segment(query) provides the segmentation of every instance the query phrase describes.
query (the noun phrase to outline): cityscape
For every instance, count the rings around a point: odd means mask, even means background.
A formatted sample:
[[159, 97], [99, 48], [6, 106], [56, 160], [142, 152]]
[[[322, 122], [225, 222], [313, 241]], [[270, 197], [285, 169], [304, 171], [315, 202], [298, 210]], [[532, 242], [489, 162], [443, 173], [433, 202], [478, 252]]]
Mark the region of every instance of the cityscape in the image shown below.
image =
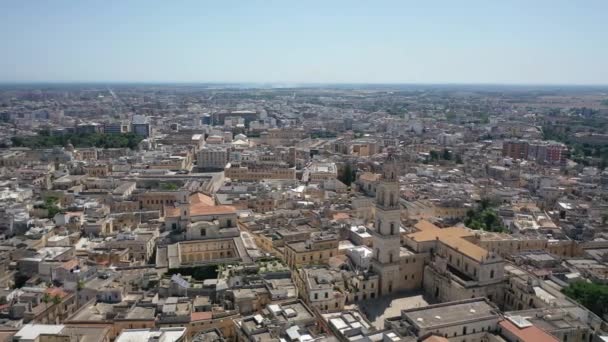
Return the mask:
[[274, 88], [233, 85], [116, 85], [49, 85], [4, 87], [0, 94], [1, 250], [0, 334], [15, 341], [385, 341], [601, 341], [607, 332], [608, 246], [608, 91], [601, 88], [539, 88], [464, 86], [342, 86]]
[[608, 2], [555, 0], [488, 2], [479, 0], [414, 2], [405, 0], [276, 2], [268, 1], [51, 1], [0, 1], [0, 271], [0, 342], [608, 342], [608, 20]]

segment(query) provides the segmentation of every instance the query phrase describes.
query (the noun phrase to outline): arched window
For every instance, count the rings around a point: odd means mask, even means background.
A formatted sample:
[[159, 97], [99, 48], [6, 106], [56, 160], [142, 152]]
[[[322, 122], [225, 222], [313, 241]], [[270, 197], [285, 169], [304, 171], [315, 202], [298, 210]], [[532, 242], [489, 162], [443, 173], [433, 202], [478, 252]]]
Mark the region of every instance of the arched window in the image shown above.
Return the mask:
[[491, 270], [490, 274], [490, 278], [493, 279], [494, 277], [494, 270]]
[[395, 234], [395, 226], [394, 222], [391, 222], [390, 225], [390, 234], [393, 235]]

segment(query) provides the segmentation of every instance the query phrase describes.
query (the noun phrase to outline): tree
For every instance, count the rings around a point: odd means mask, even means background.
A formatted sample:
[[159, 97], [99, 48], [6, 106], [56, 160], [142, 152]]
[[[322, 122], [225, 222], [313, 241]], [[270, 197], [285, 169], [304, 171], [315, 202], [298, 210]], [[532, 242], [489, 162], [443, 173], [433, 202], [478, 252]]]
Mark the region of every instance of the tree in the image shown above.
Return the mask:
[[62, 302], [62, 298], [58, 295], [54, 295], [52, 298], [52, 303], [55, 305], [60, 304]]
[[481, 230], [495, 232], [502, 232], [506, 230], [494, 208], [492, 203], [488, 200], [484, 198], [476, 210], [469, 210], [466, 214], [464, 223], [468, 227], [475, 230]]
[[438, 160], [439, 160], [439, 153], [433, 150], [432, 149], [429, 153], [430, 159], [431, 161]]
[[601, 317], [608, 312], [608, 285], [599, 284], [583, 281], [576, 281], [561, 291], [565, 294], [578, 302], [597, 315]]
[[443, 150], [442, 157], [445, 160], [450, 160], [452, 159], [452, 155], [450, 151], [447, 148]]
[[352, 166], [350, 163], [346, 163], [341, 173], [338, 178], [341, 182], [348, 186], [349, 186], [355, 181], [356, 177], [356, 171]]
[[45, 303], [45, 308], [49, 307], [48, 306], [48, 303], [51, 302], [51, 296], [50, 294], [45, 292], [42, 298], [42, 302]]
[[171, 191], [179, 189], [179, 188], [176, 184], [172, 183], [161, 183], [160, 186], [161, 189], [164, 190]]

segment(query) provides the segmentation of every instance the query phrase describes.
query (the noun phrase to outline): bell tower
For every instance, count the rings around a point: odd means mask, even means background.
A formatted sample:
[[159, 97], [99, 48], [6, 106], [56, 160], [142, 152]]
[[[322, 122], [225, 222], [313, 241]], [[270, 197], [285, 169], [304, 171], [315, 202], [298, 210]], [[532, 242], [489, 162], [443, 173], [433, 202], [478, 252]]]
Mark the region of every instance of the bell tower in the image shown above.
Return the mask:
[[400, 239], [400, 229], [401, 209], [399, 201], [399, 171], [397, 160], [390, 152], [383, 165], [382, 176], [376, 189], [376, 210], [375, 221], [373, 233], [373, 242], [374, 252], [372, 266], [374, 270], [380, 275], [380, 294], [388, 294], [398, 289], [399, 285], [397, 280], [399, 276], [399, 258], [401, 246]]

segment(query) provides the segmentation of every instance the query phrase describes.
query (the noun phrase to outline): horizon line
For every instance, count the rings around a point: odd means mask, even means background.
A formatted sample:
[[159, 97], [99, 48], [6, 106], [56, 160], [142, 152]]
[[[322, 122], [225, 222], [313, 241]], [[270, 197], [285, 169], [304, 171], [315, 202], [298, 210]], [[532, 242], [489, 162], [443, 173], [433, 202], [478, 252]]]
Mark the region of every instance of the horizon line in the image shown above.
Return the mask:
[[112, 81], [106, 80], [85, 81], [49, 80], [43, 81], [0, 81], [0, 85], [73, 85], [96, 84], [131, 84], [144, 85], [148, 84], [153, 85], [246, 85], [269, 86], [281, 86], [285, 88], [294, 87], [319, 86], [343, 86], [347, 85], [370, 86], [402, 86], [406, 85], [411, 86], [529, 86], [552, 87], [608, 87], [608, 83], [548, 83], [486, 82], [297, 82], [275, 81], [132, 81], [116, 80]]

